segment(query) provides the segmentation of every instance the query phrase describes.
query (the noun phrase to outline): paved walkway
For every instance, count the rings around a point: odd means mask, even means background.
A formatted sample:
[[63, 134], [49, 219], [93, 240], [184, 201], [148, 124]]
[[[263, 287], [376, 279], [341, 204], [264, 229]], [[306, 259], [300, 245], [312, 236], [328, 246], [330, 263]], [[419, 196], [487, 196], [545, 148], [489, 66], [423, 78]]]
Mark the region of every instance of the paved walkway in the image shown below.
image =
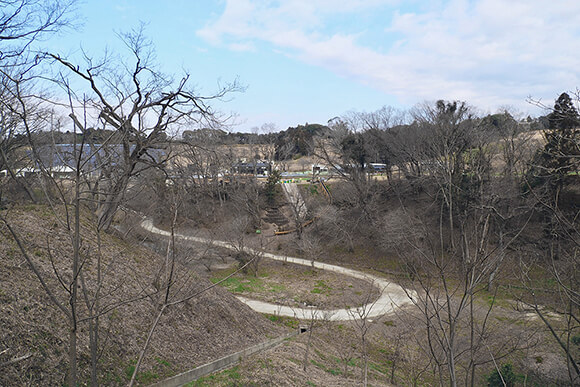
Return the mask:
[[[314, 308], [294, 308], [250, 299], [240, 296], [236, 297], [257, 312], [303, 319], [325, 319], [333, 321], [340, 321], [358, 319], [362, 317], [372, 318], [391, 313], [397, 308], [412, 303], [410, 297], [415, 297], [415, 291], [406, 290], [400, 286], [382, 278], [354, 270], [334, 265], [281, 255], [263, 252], [263, 257], [286, 262], [313, 267], [323, 270], [328, 270], [368, 281], [381, 290], [381, 295], [376, 300], [357, 308], [345, 309], [322, 310]], [[151, 220], [145, 219], [140, 226], [147, 230], [158, 235], [171, 236], [170, 232], [155, 227]], [[178, 238], [198, 243], [208, 243], [207, 239], [198, 237], [176, 234]], [[214, 245], [229, 249], [234, 249], [228, 242], [220, 241], [211, 241]], [[247, 251], [254, 251], [248, 247]]]

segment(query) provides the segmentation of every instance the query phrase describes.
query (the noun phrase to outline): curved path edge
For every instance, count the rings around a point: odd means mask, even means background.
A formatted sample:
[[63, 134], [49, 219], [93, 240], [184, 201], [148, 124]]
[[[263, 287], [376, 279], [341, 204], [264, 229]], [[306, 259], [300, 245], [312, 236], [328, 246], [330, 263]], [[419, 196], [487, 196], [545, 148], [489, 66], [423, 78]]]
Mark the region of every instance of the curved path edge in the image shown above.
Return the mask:
[[[399, 285], [376, 276], [369, 274], [335, 265], [261, 251], [263, 257], [275, 260], [313, 267], [318, 269], [331, 271], [367, 281], [380, 289], [382, 293], [376, 300], [356, 308], [346, 309], [334, 309], [324, 310], [316, 308], [296, 308], [259, 301], [240, 296], [235, 296], [241, 301], [257, 312], [308, 320], [313, 319], [323, 319], [333, 321], [342, 321], [366, 318], [373, 318], [394, 312], [398, 308], [412, 303], [416, 297], [416, 293]], [[198, 243], [206, 243], [211, 242], [213, 245], [233, 250], [231, 243], [175, 233], [175, 236], [181, 239]], [[165, 236], [171, 236], [170, 232], [157, 228], [150, 219], [144, 219], [141, 224], [144, 229], [155, 234]], [[257, 250], [246, 248], [250, 252], [257, 252]]]

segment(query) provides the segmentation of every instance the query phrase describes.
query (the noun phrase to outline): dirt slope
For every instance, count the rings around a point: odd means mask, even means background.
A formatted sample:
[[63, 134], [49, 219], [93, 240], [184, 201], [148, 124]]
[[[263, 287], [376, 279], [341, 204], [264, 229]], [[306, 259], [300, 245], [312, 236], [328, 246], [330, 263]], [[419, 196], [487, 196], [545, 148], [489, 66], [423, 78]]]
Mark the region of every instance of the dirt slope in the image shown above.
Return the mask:
[[[4, 224], [0, 224], [0, 363], [0, 385], [55, 385], [64, 383], [67, 367], [67, 322], [62, 312], [55, 307], [26, 262]], [[245, 306], [223, 288], [216, 287], [189, 301], [168, 310], [156, 330], [139, 380], [144, 384], [193, 367], [283, 333], [283, 329]], [[154, 294], [160, 268], [164, 258], [144, 248], [110, 235], [103, 235], [101, 244], [102, 260], [104, 264], [100, 306], [108, 312], [100, 317], [101, 353], [99, 379], [102, 385], [122, 385], [126, 383], [150, 325], [156, 313], [155, 296], [144, 297], [144, 291]], [[68, 273], [72, 251], [69, 235], [64, 224], [58, 221], [66, 219], [61, 211], [56, 218], [47, 206], [29, 206], [6, 210], [2, 213], [20, 236], [25, 247], [59, 300], [66, 304], [67, 294], [55, 276], [50, 257], [65, 283], [70, 280]], [[82, 246], [87, 287], [89, 296], [96, 290], [97, 239], [88, 218], [84, 218], [82, 233], [85, 237]], [[88, 383], [90, 354], [89, 350], [88, 325], [87, 321], [79, 323], [79, 369], [81, 382]], [[182, 295], [204, 289], [210, 283], [186, 267], [178, 266]], [[81, 316], [86, 317], [87, 309], [80, 291], [79, 308]], [[132, 298], [140, 298], [125, 305], [116, 305]], [[4, 364], [20, 357], [27, 358], [8, 365]]]

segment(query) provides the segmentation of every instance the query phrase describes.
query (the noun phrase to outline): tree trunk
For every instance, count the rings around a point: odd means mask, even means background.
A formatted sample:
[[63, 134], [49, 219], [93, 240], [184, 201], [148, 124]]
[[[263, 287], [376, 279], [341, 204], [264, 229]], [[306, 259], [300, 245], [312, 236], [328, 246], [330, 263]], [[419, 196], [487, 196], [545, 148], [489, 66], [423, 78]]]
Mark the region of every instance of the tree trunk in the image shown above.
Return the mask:
[[98, 228], [107, 231], [111, 225], [115, 214], [125, 194], [129, 181], [129, 174], [124, 174], [120, 180], [114, 186], [109, 193], [105, 193], [106, 198], [101, 204], [100, 202], [97, 210]]
[[70, 321], [69, 344], [69, 386], [77, 386], [77, 311], [76, 309], [79, 274], [80, 252], [80, 172], [77, 167], [75, 186], [74, 230], [73, 239], [72, 279], [70, 287], [70, 296], [69, 300], [70, 308]]

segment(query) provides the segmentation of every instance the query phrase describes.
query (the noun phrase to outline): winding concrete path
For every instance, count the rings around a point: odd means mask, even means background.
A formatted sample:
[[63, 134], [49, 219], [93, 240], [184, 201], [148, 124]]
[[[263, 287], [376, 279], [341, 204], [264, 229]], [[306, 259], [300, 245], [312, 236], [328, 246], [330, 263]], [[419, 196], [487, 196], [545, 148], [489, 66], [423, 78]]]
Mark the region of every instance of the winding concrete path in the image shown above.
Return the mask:
[[[331, 271], [367, 281], [382, 290], [378, 299], [357, 308], [345, 309], [322, 310], [315, 308], [295, 308], [254, 300], [240, 296], [236, 297], [257, 312], [308, 320], [313, 319], [325, 319], [333, 321], [343, 321], [364, 318], [373, 318], [394, 312], [396, 308], [412, 303], [411, 297], [415, 298], [415, 292], [404, 288], [382, 278], [351, 269], [329, 264], [265, 252], [261, 252], [263, 257], [286, 262], [313, 267], [318, 269]], [[155, 227], [150, 219], [146, 219], [140, 224], [145, 230], [159, 235], [170, 236], [170, 232]], [[179, 234], [175, 235], [181, 239], [199, 243], [207, 243], [209, 239]], [[213, 245], [229, 249], [233, 249], [229, 242], [219, 241], [212, 241]], [[248, 252], [255, 250], [247, 248]]]

